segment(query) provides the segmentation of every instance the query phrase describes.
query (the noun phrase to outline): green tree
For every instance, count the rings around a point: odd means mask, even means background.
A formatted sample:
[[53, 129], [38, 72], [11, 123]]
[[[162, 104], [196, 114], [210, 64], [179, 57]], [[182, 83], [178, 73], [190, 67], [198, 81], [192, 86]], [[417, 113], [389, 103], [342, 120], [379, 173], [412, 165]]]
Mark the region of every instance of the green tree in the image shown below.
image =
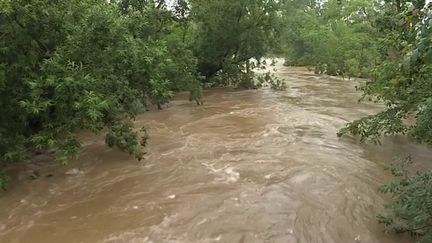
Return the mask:
[[[0, 0], [0, 108], [3, 115], [0, 119], [0, 172], [10, 161], [19, 161], [36, 152], [53, 150], [58, 160], [64, 163], [78, 156], [81, 146], [79, 131], [88, 130], [96, 134], [105, 133], [107, 145], [117, 147], [141, 159], [148, 135], [145, 129], [138, 129], [133, 126], [133, 118], [153, 104], [160, 109], [179, 91], [190, 91], [190, 101], [202, 104], [202, 82], [215, 75], [227, 77], [234, 83], [250, 84], [253, 77], [249, 59], [253, 57], [260, 59], [266, 52], [274, 34], [273, 24], [277, 16], [277, 1], [270, 0], [252, 1], [179, 0], [175, 1], [153, 0], [73, 0], [69, 1], [51, 0]], [[4, 188], [9, 179], [1, 172], [0, 187]], [[221, 81], [220, 85], [228, 85]]]
[[[238, 1], [222, 0], [191, 0], [191, 13], [195, 27], [192, 34], [194, 38], [192, 45], [195, 47], [194, 52], [198, 59], [198, 72], [208, 80], [218, 74], [224, 73], [230, 76], [242, 76], [249, 75], [246, 65], [251, 58], [260, 59], [270, 50], [275, 37], [275, 32], [278, 16], [278, 1], [272, 0], [242, 0]], [[224, 85], [230, 84], [226, 80], [221, 78], [217, 83]], [[237, 87], [237, 82], [231, 84]]]
[[[98, 134], [105, 131], [108, 145], [118, 147], [141, 159], [143, 155], [142, 147], [145, 145], [147, 137], [145, 130], [136, 130], [131, 121], [137, 114], [144, 111], [148, 101], [160, 107], [170, 99], [174, 92], [191, 88], [200, 89], [196, 68], [196, 59], [178, 35], [170, 34], [173, 29], [179, 28], [178, 19], [162, 5], [155, 5], [153, 1], [138, 1], [144, 4], [133, 7], [121, 8], [118, 2], [112, 3], [103, 0], [93, 1], [88, 0], [58, 1], [39, 0], [35, 1], [21, 0], [2, 0], [0, 12], [0, 107], [3, 114], [0, 118], [0, 166], [4, 167], [8, 161], [20, 161], [35, 150], [54, 150], [59, 161], [65, 162], [79, 154], [81, 143], [78, 135], [78, 131], [89, 130]], [[0, 186], [4, 187], [7, 178], [3, 175]]]
[[[349, 133], [361, 136], [363, 140], [370, 140], [379, 142], [379, 135], [406, 134], [423, 143], [432, 144], [432, 128], [430, 124], [432, 113], [432, 14], [431, 6], [425, 6], [425, 1], [403, 1], [393, 0], [380, 4], [380, 14], [376, 20], [376, 27], [385, 35], [380, 39], [379, 52], [382, 62], [373, 69], [371, 80], [359, 88], [364, 92], [364, 97], [386, 105], [386, 109], [378, 114], [366, 117], [350, 123], [345, 128], [341, 130], [341, 134]], [[393, 174], [401, 178], [384, 186], [383, 191], [392, 194], [392, 201], [388, 204], [384, 213], [379, 215], [379, 221], [397, 232], [409, 232], [422, 236], [419, 242], [432, 242], [432, 171], [422, 171], [410, 176], [406, 170], [406, 165], [412, 163], [409, 157], [402, 166], [393, 170]], [[414, 118], [414, 124], [404, 122], [408, 118]]]
[[307, 65], [316, 66], [316, 73], [326, 73], [332, 75], [337, 75], [362, 77], [368, 75], [368, 70], [375, 64], [376, 54], [376, 37], [378, 33], [376, 29], [372, 26], [373, 22], [372, 20], [376, 14], [373, 3], [373, 1], [353, 0], [339, 2], [335, 0], [326, 1], [325, 3], [310, 1], [292, 0], [285, 3], [284, 8], [284, 17], [285, 24], [282, 39], [284, 46], [287, 65]]

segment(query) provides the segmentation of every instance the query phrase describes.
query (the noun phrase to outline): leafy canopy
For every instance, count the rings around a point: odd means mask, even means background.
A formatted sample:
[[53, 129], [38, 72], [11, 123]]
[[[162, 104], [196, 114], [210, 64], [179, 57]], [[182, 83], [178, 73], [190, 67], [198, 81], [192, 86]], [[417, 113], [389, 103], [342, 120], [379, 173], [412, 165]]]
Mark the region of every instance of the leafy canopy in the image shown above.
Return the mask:
[[[241, 82], [233, 82], [234, 86], [253, 83], [253, 72], [247, 66], [251, 57], [259, 58], [265, 55], [274, 32], [273, 23], [276, 19], [277, 1], [267, 0], [253, 1], [179, 0], [166, 2], [162, 0], [72, 0], [68, 1], [52, 0], [0, 0], [0, 110], [0, 172], [10, 161], [21, 161], [37, 152], [54, 151], [57, 159], [63, 163], [78, 156], [81, 146], [80, 131], [87, 130], [96, 134], [105, 133], [107, 145], [118, 147], [139, 159], [143, 158], [143, 148], [148, 137], [147, 130], [133, 127], [133, 118], [153, 105], [160, 109], [179, 91], [190, 91], [190, 101], [202, 104], [202, 84], [213, 78], [220, 85], [228, 85], [224, 78], [235, 80], [241, 76]], [[9, 180], [1, 171], [0, 187], [4, 188]]]

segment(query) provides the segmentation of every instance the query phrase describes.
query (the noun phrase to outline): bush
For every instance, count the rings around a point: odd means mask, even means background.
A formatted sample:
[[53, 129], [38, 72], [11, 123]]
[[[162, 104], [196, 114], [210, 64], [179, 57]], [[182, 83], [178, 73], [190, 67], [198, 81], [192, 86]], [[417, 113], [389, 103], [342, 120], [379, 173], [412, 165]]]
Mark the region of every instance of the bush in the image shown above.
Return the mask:
[[409, 156], [393, 165], [391, 170], [393, 175], [400, 179], [391, 182], [385, 185], [381, 189], [382, 192], [392, 194], [392, 199], [386, 206], [386, 211], [377, 216], [379, 222], [385, 225], [389, 229], [398, 233], [408, 232], [419, 237], [419, 242], [427, 243], [432, 241], [432, 171], [418, 172], [413, 175], [409, 175], [407, 168], [412, 162], [411, 156]]

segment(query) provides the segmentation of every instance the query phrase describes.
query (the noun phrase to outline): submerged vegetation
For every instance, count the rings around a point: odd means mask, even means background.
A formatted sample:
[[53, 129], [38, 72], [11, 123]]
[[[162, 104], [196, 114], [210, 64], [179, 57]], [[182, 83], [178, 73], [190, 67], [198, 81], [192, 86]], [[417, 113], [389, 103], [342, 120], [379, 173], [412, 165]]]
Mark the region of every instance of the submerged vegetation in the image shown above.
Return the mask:
[[[116, 146], [141, 160], [147, 137], [145, 129], [135, 130], [132, 123], [134, 117], [153, 105], [160, 109], [179, 91], [189, 91], [191, 101], [201, 104], [203, 84], [242, 86], [253, 86], [254, 76], [249, 67], [249, 59], [254, 58], [258, 60], [266, 54], [274, 35], [277, 1], [268, 0], [254, 1], [247, 0], [237, 1], [203, 0], [190, 1], [180, 0], [168, 4], [162, 0], [118, 0], [114, 1], [94, 0], [53, 1], [49, 0], [0, 0], [0, 106], [2, 113], [0, 120], [0, 168], [10, 162], [22, 160], [33, 153], [48, 150], [55, 151], [56, 158], [63, 163], [79, 155], [81, 142], [77, 133], [82, 130], [88, 130], [96, 134], [105, 133], [108, 146]], [[0, 176], [0, 184], [3, 189], [9, 180], [3, 172]]]
[[[8, 164], [41, 152], [53, 151], [57, 160], [64, 163], [80, 154], [81, 142], [78, 132], [85, 130], [98, 134], [104, 133], [107, 145], [118, 148], [142, 160], [148, 137], [146, 129], [133, 127], [133, 119], [152, 105], [160, 109], [179, 91], [188, 91], [190, 100], [201, 106], [204, 87], [224, 86], [256, 88], [267, 82], [272, 89], [283, 90], [287, 84], [268, 73], [258, 75], [253, 71], [265, 55], [284, 56], [287, 65], [304, 65], [313, 67], [316, 73], [342, 76], [368, 78], [359, 88], [364, 94], [363, 99], [386, 104], [383, 112], [350, 123], [338, 133], [359, 135], [363, 141], [378, 141], [381, 135], [406, 134], [423, 143], [432, 144], [432, 10], [424, 0], [371, 0], [331, 0], [325, 1], [303, 0], [180, 0], [172, 1], [156, 0], [0, 0], [0, 150], [0, 187], [5, 189], [10, 179], [2, 170]], [[423, 242], [432, 242], [432, 171], [424, 171], [411, 175], [405, 169], [413, 160], [409, 157], [391, 171], [401, 179], [383, 186], [382, 191], [393, 195], [393, 199], [377, 220], [396, 232], [409, 232], [420, 236]], [[407, 119], [415, 120], [408, 124]]]
[[[342, 76], [367, 78], [366, 82], [362, 83], [358, 89], [363, 92], [363, 100], [382, 103], [386, 106], [382, 112], [352, 122], [340, 130], [339, 136], [346, 134], [359, 135], [362, 141], [371, 141], [379, 144], [379, 140], [382, 135], [406, 134], [421, 143], [432, 144], [432, 60], [432, 4], [422, 0], [405, 1], [401, 0], [372, 1], [358, 0], [330, 0], [326, 1], [290, 0], [285, 2], [283, 18], [284, 24], [281, 33], [281, 50], [285, 57], [287, 65], [305, 65], [314, 67], [316, 73]], [[392, 199], [386, 206], [386, 211], [378, 216], [378, 220], [392, 230], [399, 233], [407, 232], [419, 236], [420, 242], [432, 242], [432, 170], [420, 171], [410, 176], [406, 166], [412, 163], [412, 158], [408, 157], [393, 168], [392, 173], [399, 179], [382, 187], [382, 192], [392, 194]]]
[[[322, 2], [318, 1], [293, 0], [288, 1], [284, 18], [288, 25], [284, 26], [282, 41], [287, 65], [309, 65], [315, 67], [315, 72], [352, 77], [366, 77], [367, 81], [358, 88], [364, 93], [362, 99], [385, 104], [385, 109], [381, 113], [350, 122], [338, 135], [348, 134], [359, 135], [363, 141], [372, 141], [378, 144], [381, 135], [406, 134], [422, 143], [432, 144], [432, 5], [421, 0], [406, 1], [396, 0], [376, 1], [354, 0], [330, 0]], [[407, 171], [407, 167], [413, 160], [409, 157], [393, 168], [392, 173], [400, 179], [383, 186], [382, 191], [390, 194], [394, 197], [386, 207], [386, 211], [378, 216], [379, 222], [385, 224], [389, 229], [399, 233], [406, 232], [419, 236], [420, 242], [432, 242], [432, 171], [420, 171], [411, 176]], [[407, 122], [408, 118], [415, 122]]]
[[[381, 61], [370, 68], [370, 79], [359, 88], [364, 94], [363, 98], [383, 103], [387, 106], [383, 112], [352, 122], [340, 131], [344, 134], [349, 133], [361, 136], [363, 140], [377, 141], [380, 135], [406, 134], [422, 143], [432, 144], [432, 127], [430, 126], [432, 119], [432, 14], [431, 5], [426, 5], [425, 1], [387, 1], [383, 3], [378, 2], [376, 6], [377, 12], [373, 26], [380, 32], [377, 44], [378, 55], [377, 59]], [[402, 167], [393, 170], [393, 174], [401, 179], [384, 186], [382, 191], [393, 194], [393, 199], [387, 206], [387, 211], [379, 216], [379, 221], [397, 232], [408, 232], [420, 236], [420, 242], [432, 242], [432, 171], [420, 171], [410, 176], [406, 169], [406, 165], [412, 163], [410, 156], [404, 162]], [[406, 122], [412, 118], [415, 122]]]

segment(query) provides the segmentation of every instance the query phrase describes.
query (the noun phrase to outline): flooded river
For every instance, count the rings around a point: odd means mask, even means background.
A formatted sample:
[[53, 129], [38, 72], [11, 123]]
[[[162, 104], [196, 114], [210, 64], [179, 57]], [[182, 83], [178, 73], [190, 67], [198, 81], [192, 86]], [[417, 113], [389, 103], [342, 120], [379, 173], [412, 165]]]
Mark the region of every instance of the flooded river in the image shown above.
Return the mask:
[[[412, 242], [407, 238], [384, 233], [383, 227], [376, 223], [375, 216], [388, 198], [378, 192], [379, 185], [391, 178], [385, 168], [395, 155], [411, 152], [418, 159], [431, 161], [432, 152], [425, 147], [413, 144], [403, 137], [386, 138], [381, 147], [360, 144], [357, 139], [349, 137], [339, 138], [335, 134], [346, 122], [380, 110], [378, 105], [357, 103], [359, 95], [354, 88], [355, 82], [315, 75], [303, 69], [278, 66], [277, 74], [285, 78], [288, 84], [288, 91], [272, 91], [268, 89], [240, 91], [217, 89], [206, 92], [204, 107], [187, 102], [187, 95], [180, 94], [165, 110], [145, 113], [136, 120], [136, 126], [148, 126], [151, 136], [145, 161], [139, 162], [114, 149], [106, 148], [102, 139], [88, 136], [81, 159], [66, 166], [59, 166], [43, 155], [35, 157], [35, 164], [42, 164], [39, 179], [29, 180], [25, 172], [15, 172], [13, 187], [8, 192], [0, 194], [0, 242], [10, 243], [27, 242], [57, 243], [72, 242], [155, 242], [203, 243], [207, 242], [336, 243], [363, 242], [369, 243]], [[80, 172], [64, 175], [72, 168], [77, 168]]]

